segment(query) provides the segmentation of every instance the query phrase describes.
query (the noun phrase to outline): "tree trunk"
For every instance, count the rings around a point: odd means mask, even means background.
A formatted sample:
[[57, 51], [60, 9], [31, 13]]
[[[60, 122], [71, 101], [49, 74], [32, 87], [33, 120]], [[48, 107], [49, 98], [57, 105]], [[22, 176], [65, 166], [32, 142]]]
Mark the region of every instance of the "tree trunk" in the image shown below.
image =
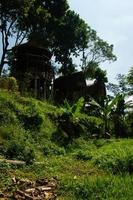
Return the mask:
[[2, 75], [2, 71], [5, 63], [5, 57], [7, 52], [8, 44], [9, 46], [8, 40], [8, 36], [6, 36], [5, 39], [5, 46], [3, 47], [3, 51], [0, 63], [0, 77]]
[[5, 48], [1, 58], [0, 67], [0, 77], [2, 74], [2, 72], [5, 62], [4, 63], [6, 53], [6, 49]]

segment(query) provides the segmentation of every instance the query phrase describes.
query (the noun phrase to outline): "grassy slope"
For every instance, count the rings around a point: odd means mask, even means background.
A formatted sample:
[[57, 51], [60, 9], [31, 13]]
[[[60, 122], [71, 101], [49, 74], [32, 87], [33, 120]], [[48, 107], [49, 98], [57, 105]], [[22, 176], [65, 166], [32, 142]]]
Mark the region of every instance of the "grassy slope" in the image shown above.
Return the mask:
[[[41, 102], [34, 99], [26, 98], [12, 94], [8, 94], [4, 91], [0, 91], [0, 153], [1, 157], [13, 159], [20, 159], [28, 161], [32, 158], [37, 161], [41, 161], [43, 164], [37, 164], [18, 166], [13, 166], [6, 163], [0, 162], [0, 187], [2, 191], [5, 185], [9, 185], [11, 182], [11, 178], [14, 176], [32, 179], [36, 179], [42, 177], [56, 177], [59, 181], [59, 187], [58, 192], [59, 200], [77, 200], [75, 199], [83, 200], [88, 199], [92, 200], [98, 199], [102, 200], [104, 199], [115, 200], [119, 199], [124, 200], [132, 200], [133, 194], [132, 186], [133, 182], [132, 174], [133, 170], [133, 143], [132, 139], [114, 140], [85, 140], [82, 138], [75, 139], [66, 149], [57, 145], [51, 141], [51, 136], [56, 130], [56, 117], [61, 113], [59, 109], [45, 102]], [[37, 125], [33, 127], [33, 121]]]
[[[4, 91], [0, 91], [0, 149], [3, 155], [4, 155], [8, 158], [21, 159], [21, 160], [30, 159], [26, 152], [29, 152], [29, 156], [34, 157], [38, 161], [43, 159], [43, 156], [41, 156], [44, 150], [46, 151], [52, 145], [56, 149], [56, 146], [50, 142], [51, 135], [56, 131], [56, 127], [55, 123], [56, 115], [59, 115], [60, 110], [46, 102], [42, 102], [31, 98], [24, 98], [19, 95], [10, 93], [10, 94]], [[59, 150], [58, 146], [57, 150]]]

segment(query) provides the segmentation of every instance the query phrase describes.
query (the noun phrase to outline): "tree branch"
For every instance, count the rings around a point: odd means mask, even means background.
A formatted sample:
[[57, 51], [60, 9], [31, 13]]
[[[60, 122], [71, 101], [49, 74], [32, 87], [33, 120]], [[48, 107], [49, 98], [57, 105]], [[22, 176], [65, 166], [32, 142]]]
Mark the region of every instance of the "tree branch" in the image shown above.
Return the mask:
[[17, 44], [20, 45], [26, 37], [27, 33], [27, 31], [23, 36], [19, 43]]
[[1, 34], [2, 32], [2, 47], [4, 53], [5, 41], [4, 30], [2, 28]]

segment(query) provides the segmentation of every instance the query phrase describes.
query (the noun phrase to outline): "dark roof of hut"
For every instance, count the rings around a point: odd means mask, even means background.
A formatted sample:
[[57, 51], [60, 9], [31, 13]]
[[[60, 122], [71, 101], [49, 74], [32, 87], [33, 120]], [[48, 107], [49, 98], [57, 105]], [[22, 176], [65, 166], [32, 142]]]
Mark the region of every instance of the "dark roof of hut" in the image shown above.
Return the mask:
[[77, 72], [75, 72], [69, 75], [61, 76], [55, 79], [55, 81], [66, 80], [64, 79], [70, 80], [71, 79], [75, 81], [81, 81], [85, 82], [85, 80], [84, 73], [81, 71]]
[[52, 53], [46, 48], [42, 47], [30, 42], [26, 42], [28, 43], [24, 43], [20, 45], [13, 47], [13, 51], [17, 52], [16, 51], [20, 53], [21, 51], [21, 53], [25, 53], [27, 52], [33, 54], [40, 55], [44, 55], [49, 59], [51, 59], [52, 55]]

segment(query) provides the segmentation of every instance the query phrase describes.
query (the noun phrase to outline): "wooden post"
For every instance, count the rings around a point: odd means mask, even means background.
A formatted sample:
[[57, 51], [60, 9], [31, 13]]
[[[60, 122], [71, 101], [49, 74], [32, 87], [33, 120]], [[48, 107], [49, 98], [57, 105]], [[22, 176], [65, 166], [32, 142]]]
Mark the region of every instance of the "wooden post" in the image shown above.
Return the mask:
[[46, 99], [46, 89], [47, 91], [46, 84], [46, 80], [44, 80], [44, 99]]
[[53, 86], [54, 88], [53, 82], [54, 84], [54, 78], [52, 78], [51, 85], [51, 99], [55, 98], [54, 97], [54, 89]]
[[37, 97], [37, 77], [35, 77], [35, 88], [34, 93], [35, 91], [35, 97]]

